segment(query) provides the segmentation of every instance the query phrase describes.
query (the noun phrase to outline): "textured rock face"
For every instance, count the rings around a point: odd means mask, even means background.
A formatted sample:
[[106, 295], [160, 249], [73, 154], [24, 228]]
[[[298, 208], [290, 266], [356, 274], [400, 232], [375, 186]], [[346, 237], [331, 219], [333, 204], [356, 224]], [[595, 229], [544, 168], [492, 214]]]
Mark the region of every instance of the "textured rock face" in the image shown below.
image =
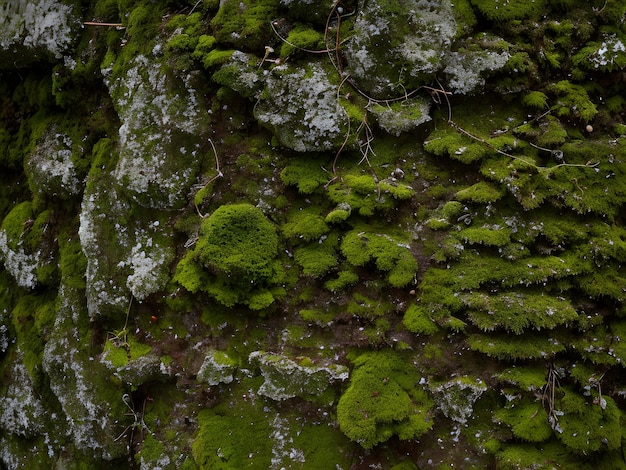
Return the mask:
[[408, 1], [393, 0], [384, 2], [360, 1], [355, 26], [355, 33], [346, 44], [347, 71], [356, 81], [359, 87], [374, 97], [383, 99], [402, 95], [405, 90], [430, 82], [435, 73], [441, 68], [443, 58], [449, 49], [457, 33], [457, 26], [452, 11], [451, 3], [445, 0], [412, 0]]
[[0, 16], [0, 467], [77, 469], [350, 468], [377, 465], [386, 468], [622, 468], [626, 346], [626, 230], [624, 223], [626, 140], [624, 73], [626, 66], [626, 7], [623, 1], [423, 0], [173, 0], [3, 1]]
[[[108, 69], [104, 70], [105, 79], [121, 122], [119, 130], [120, 144], [120, 159], [114, 172], [115, 182], [135, 201], [150, 208], [165, 209], [180, 207], [196, 175], [200, 128], [202, 118], [196, 91], [190, 86], [191, 75], [180, 77], [169, 76], [156, 57], [139, 56], [133, 58], [123, 76], [111, 76]], [[181, 81], [181, 85], [167, 83], [171, 81]], [[158, 44], [152, 52], [159, 55]]]
[[313, 63], [303, 68], [294, 69], [287, 66], [274, 68], [266, 80], [266, 87], [255, 109], [255, 117], [273, 131], [281, 144], [300, 152], [329, 150], [340, 146], [347, 131], [348, 117], [345, 111], [337, 101], [335, 85], [329, 79], [328, 72], [317, 64]]
[[264, 381], [258, 391], [259, 394], [278, 401], [296, 397], [318, 396], [322, 394], [331, 383], [347, 381], [349, 374], [348, 368], [342, 365], [319, 366], [311, 365], [302, 366], [286, 357], [257, 351], [252, 353], [249, 358], [251, 364], [256, 365], [260, 368]]
[[76, 39], [76, 34], [80, 24], [73, 3], [53, 0], [20, 0], [5, 2], [0, 8], [0, 58], [5, 67], [12, 63], [16, 66], [26, 65], [42, 58], [60, 59]]

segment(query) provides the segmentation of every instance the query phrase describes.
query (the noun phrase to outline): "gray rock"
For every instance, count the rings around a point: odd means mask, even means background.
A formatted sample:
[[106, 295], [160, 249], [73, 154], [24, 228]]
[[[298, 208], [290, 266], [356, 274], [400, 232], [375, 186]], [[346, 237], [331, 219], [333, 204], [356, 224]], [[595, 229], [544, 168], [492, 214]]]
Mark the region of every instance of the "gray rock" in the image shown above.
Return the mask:
[[349, 378], [349, 369], [344, 365], [332, 364], [327, 366], [301, 365], [285, 356], [268, 353], [260, 351], [250, 353], [249, 361], [260, 368], [261, 373], [265, 380], [259, 389], [258, 393], [278, 401], [296, 397], [318, 396], [334, 382], [343, 382]]
[[353, 34], [342, 48], [347, 62], [345, 70], [361, 90], [375, 98], [388, 99], [401, 96], [409, 90], [430, 82], [442, 65], [442, 60], [457, 34], [457, 27], [450, 2], [446, 0], [391, 0], [383, 6], [382, 2], [360, 0]]
[[329, 150], [341, 146], [348, 130], [348, 115], [337, 99], [337, 84], [332, 82], [327, 71], [321, 64], [312, 62], [302, 67], [277, 66], [272, 69], [266, 79], [266, 85], [254, 110], [255, 118], [273, 132], [282, 145], [300, 152]]
[[466, 423], [473, 411], [473, 406], [476, 401], [487, 389], [486, 384], [481, 380], [477, 378], [461, 377], [443, 383], [430, 385], [430, 390], [433, 395], [437, 406], [446, 417], [462, 424]]
[[197, 380], [202, 383], [205, 383], [211, 386], [217, 385], [221, 383], [228, 384], [232, 382], [234, 378], [233, 375], [236, 369], [236, 363], [227, 355], [220, 351], [213, 350], [208, 352], [205, 357], [204, 361], [197, 374]]
[[0, 68], [13, 68], [26, 65], [42, 59], [51, 60], [60, 59], [71, 46], [80, 31], [80, 22], [76, 11], [76, 7], [72, 2], [52, 0], [17, 0], [5, 2], [0, 6]]

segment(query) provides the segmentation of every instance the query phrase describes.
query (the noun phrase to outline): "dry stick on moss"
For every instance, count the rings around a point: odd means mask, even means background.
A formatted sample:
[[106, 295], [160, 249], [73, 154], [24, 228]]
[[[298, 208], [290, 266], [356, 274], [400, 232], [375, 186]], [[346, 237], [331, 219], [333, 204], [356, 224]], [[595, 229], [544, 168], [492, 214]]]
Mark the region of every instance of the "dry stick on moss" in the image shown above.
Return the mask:
[[509, 158], [520, 161], [528, 165], [535, 167], [539, 173], [545, 174], [546, 178], [555, 170], [560, 167], [572, 167], [593, 168], [598, 166], [600, 162], [593, 162], [589, 161], [584, 164], [577, 164], [561, 163], [551, 167], [543, 167], [535, 164], [529, 161], [498, 149], [482, 138], [472, 134], [464, 129], [453, 121], [449, 120], [447, 123], [461, 133], [472, 139], [485, 145], [494, 151]]
[[[215, 159], [216, 165], [216, 175], [211, 178], [204, 184], [200, 190], [205, 188], [211, 183], [217, 179], [224, 176], [220, 168], [220, 164], [217, 151], [212, 139], [208, 139], [213, 151]], [[199, 216], [204, 219], [204, 218], [208, 217], [208, 214], [202, 214], [194, 198], [194, 205]]]
[[550, 362], [548, 366], [548, 375], [546, 380], [546, 384], [543, 389], [542, 402], [545, 408], [545, 403], [547, 402], [548, 409], [547, 410], [550, 424], [553, 430], [558, 429], [558, 415], [555, 406], [555, 393], [557, 386], [561, 387], [558, 381], [558, 374], [553, 362]]
[[129, 430], [131, 430], [130, 438], [131, 444], [133, 440], [135, 428], [140, 428], [143, 432], [143, 429], [147, 430], [149, 434], [153, 434], [147, 426], [144, 420], [145, 410], [146, 404], [146, 400], [144, 400], [142, 409], [141, 413], [136, 412], [132, 404], [132, 400], [129, 394], [126, 393], [122, 395], [122, 400], [127, 407], [129, 408], [130, 412], [125, 415], [129, 416], [133, 416], [133, 423], [126, 427], [122, 433], [114, 440], [115, 442], [119, 440], [126, 435]]
[[122, 23], [115, 23], [95, 22], [83, 22], [83, 25], [89, 26], [110, 27], [114, 27], [117, 29], [124, 29], [124, 27]]
[[131, 295], [129, 303], [127, 310], [126, 317], [123, 329], [118, 331], [115, 333], [109, 332], [109, 340], [117, 347], [123, 347], [126, 352], [128, 357], [130, 358], [130, 346], [128, 342], [128, 322], [130, 313], [132, 306], [133, 300], [133, 296]]

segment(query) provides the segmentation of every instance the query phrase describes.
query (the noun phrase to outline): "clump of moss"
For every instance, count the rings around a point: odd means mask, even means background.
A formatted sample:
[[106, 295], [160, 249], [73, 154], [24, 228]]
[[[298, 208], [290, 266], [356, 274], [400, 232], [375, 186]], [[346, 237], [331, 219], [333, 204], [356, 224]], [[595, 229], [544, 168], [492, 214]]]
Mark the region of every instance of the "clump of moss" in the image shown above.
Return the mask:
[[231, 44], [239, 50], [249, 50], [261, 53], [265, 45], [269, 44], [271, 33], [269, 22], [278, 16], [277, 8], [279, 4], [279, 0], [271, 0], [259, 3], [249, 0], [242, 1], [236, 0], [227, 0], [220, 3], [220, 8], [211, 21], [217, 41], [222, 44]]
[[509, 21], [518, 19], [522, 19], [530, 17], [537, 17], [542, 11], [544, 7], [544, 0], [537, 0], [532, 2], [528, 2], [523, 0], [510, 0], [503, 4], [497, 0], [471, 0], [471, 3], [484, 15], [491, 20], [500, 21]]
[[280, 50], [280, 57], [284, 59], [301, 51], [306, 53], [312, 50], [318, 51], [325, 48], [324, 38], [323, 34], [311, 28], [301, 24], [299, 24], [288, 32], [289, 33], [282, 44]]
[[433, 404], [423, 388], [416, 386], [420, 378], [419, 371], [415, 368], [407, 367], [402, 355], [391, 351], [363, 353], [354, 360], [354, 370], [350, 381], [350, 385], [339, 401], [337, 408], [337, 418], [341, 430], [350, 438], [365, 448], [369, 448], [396, 435], [401, 439], [417, 439], [434, 425], [429, 417]]
[[417, 267], [417, 262], [413, 256], [408, 245], [387, 235], [378, 234], [352, 230], [345, 235], [341, 244], [341, 251], [348, 261], [356, 267], [363, 266], [373, 260], [378, 269], [388, 273], [387, 279], [393, 287], [404, 287], [412, 281], [416, 273]]
[[280, 175], [282, 182], [286, 185], [293, 186], [297, 186], [298, 190], [301, 194], [310, 194], [327, 182], [332, 178], [328, 174], [323, 167], [323, 163], [316, 159], [302, 157], [291, 160], [288, 164], [282, 171]]
[[328, 185], [328, 196], [330, 200], [336, 204], [346, 205], [353, 210], [358, 210], [359, 214], [366, 216], [372, 216], [376, 210], [383, 210], [393, 208], [397, 200], [405, 200], [411, 198], [414, 194], [413, 188], [405, 184], [383, 180], [379, 180], [368, 174], [357, 175], [353, 174], [349, 174]]
[[203, 289], [227, 307], [242, 303], [256, 310], [269, 306], [274, 300], [272, 289], [281, 283], [283, 271], [277, 261], [278, 251], [278, 235], [275, 227], [264, 215], [261, 210], [249, 204], [222, 205], [202, 223], [197, 244], [178, 265], [175, 280], [192, 293]]

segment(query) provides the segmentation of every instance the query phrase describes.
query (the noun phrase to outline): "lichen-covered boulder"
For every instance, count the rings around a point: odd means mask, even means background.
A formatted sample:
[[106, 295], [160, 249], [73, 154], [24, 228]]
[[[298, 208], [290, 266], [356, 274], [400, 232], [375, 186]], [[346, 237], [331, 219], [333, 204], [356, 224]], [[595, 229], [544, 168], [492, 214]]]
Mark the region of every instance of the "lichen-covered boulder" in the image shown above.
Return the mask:
[[107, 64], [102, 72], [121, 122], [119, 133], [120, 157], [115, 170], [115, 182], [122, 191], [144, 207], [164, 209], [178, 208], [186, 202], [186, 197], [199, 169], [199, 151], [201, 143], [203, 109], [200, 104], [200, 98], [193, 85], [194, 78], [192, 74], [176, 77], [159, 59], [160, 48], [157, 44], [151, 56], [138, 55], [123, 67], [116, 67], [112, 64]]
[[232, 382], [234, 378], [233, 375], [236, 368], [236, 362], [223, 352], [215, 350], [207, 352], [207, 353], [203, 362], [197, 374], [197, 380], [202, 383], [206, 383], [210, 386], [214, 386], [221, 383], [228, 384]]
[[56, 256], [54, 251], [52, 231], [48, 227], [53, 212], [49, 210], [36, 214], [31, 201], [26, 201], [15, 205], [0, 225], [0, 259], [3, 263], [5, 268], [13, 277], [19, 286], [31, 289], [35, 288], [38, 284], [49, 284], [54, 282], [56, 271]]
[[462, 424], [466, 423], [473, 411], [473, 406], [476, 401], [487, 389], [487, 385], [479, 378], [461, 377], [442, 383], [430, 385], [430, 390], [434, 397], [436, 406], [440, 409], [445, 416], [457, 422]]
[[0, 69], [13, 69], [19, 66], [24, 66], [39, 60], [53, 60], [60, 59], [71, 46], [80, 31], [79, 13], [75, 2], [51, 0], [18, 0], [3, 3], [0, 7]]
[[317, 366], [313, 364], [299, 364], [285, 356], [259, 351], [253, 351], [249, 357], [249, 361], [260, 369], [262, 375], [265, 380], [259, 389], [258, 393], [278, 401], [284, 400], [298, 396], [303, 398], [320, 395], [335, 382], [342, 382], [348, 379], [349, 371], [347, 367], [339, 364], [331, 364], [327, 366]]
[[274, 67], [266, 78], [266, 85], [254, 110], [255, 118], [272, 131], [282, 145], [300, 152], [311, 151], [322, 151], [340, 147], [344, 141], [348, 130], [349, 119], [347, 113], [337, 100], [337, 87], [340, 80], [331, 78], [333, 73], [319, 63], [311, 62], [304, 66], [295, 68], [286, 65]]
[[447, 89], [458, 94], [470, 94], [481, 89], [485, 83], [485, 76], [491, 72], [501, 69], [511, 57], [508, 51], [508, 44], [500, 38], [486, 34], [482, 34], [475, 38], [469, 39], [458, 45], [455, 51], [450, 51], [445, 55], [443, 72], [447, 78]]
[[29, 174], [33, 191], [40, 194], [65, 199], [78, 194], [82, 188], [73, 159], [73, 155], [82, 156], [82, 148], [78, 142], [74, 142], [70, 136], [60, 131], [54, 123], [46, 128], [34, 149], [26, 158], [26, 167]]
[[123, 389], [107, 380], [108, 370], [90, 355], [91, 339], [87, 331], [88, 319], [82, 290], [61, 286], [59, 294], [59, 307], [53, 329], [45, 346], [42, 364], [43, 369], [49, 377], [50, 388], [58, 400], [65, 415], [71, 436], [76, 447], [98, 459], [111, 460], [125, 454], [126, 443], [117, 439], [124, 427], [120, 422], [127, 411], [122, 401]]
[[430, 102], [421, 97], [417, 97], [392, 103], [373, 103], [367, 108], [376, 118], [379, 126], [390, 134], [398, 136], [403, 132], [410, 131], [431, 120], [429, 113], [430, 107]]
[[169, 265], [173, 259], [175, 250], [170, 227], [160, 220], [156, 211], [134, 209], [130, 201], [119, 191], [114, 183], [115, 179], [110, 168], [115, 160], [115, 147], [111, 141], [104, 139], [95, 146], [96, 161], [100, 164], [93, 166], [81, 205], [79, 235], [83, 252], [87, 259], [87, 296], [89, 313], [92, 318], [110, 313], [119, 313], [125, 311], [131, 298], [141, 301], [164, 286], [169, 279]]
[[44, 405], [37, 393], [33, 380], [23, 362], [23, 352], [18, 349], [11, 367], [3, 381], [9, 385], [0, 397], [0, 429], [18, 435], [28, 438], [38, 434], [44, 429], [46, 417]]
[[346, 71], [360, 89], [376, 98], [388, 99], [405, 94], [407, 89], [412, 89], [431, 81], [434, 75], [441, 66], [443, 57], [451, 45], [457, 33], [457, 27], [450, 1], [416, 0], [365, 1], [360, 0], [354, 28], [354, 34], [342, 47], [346, 60]]

